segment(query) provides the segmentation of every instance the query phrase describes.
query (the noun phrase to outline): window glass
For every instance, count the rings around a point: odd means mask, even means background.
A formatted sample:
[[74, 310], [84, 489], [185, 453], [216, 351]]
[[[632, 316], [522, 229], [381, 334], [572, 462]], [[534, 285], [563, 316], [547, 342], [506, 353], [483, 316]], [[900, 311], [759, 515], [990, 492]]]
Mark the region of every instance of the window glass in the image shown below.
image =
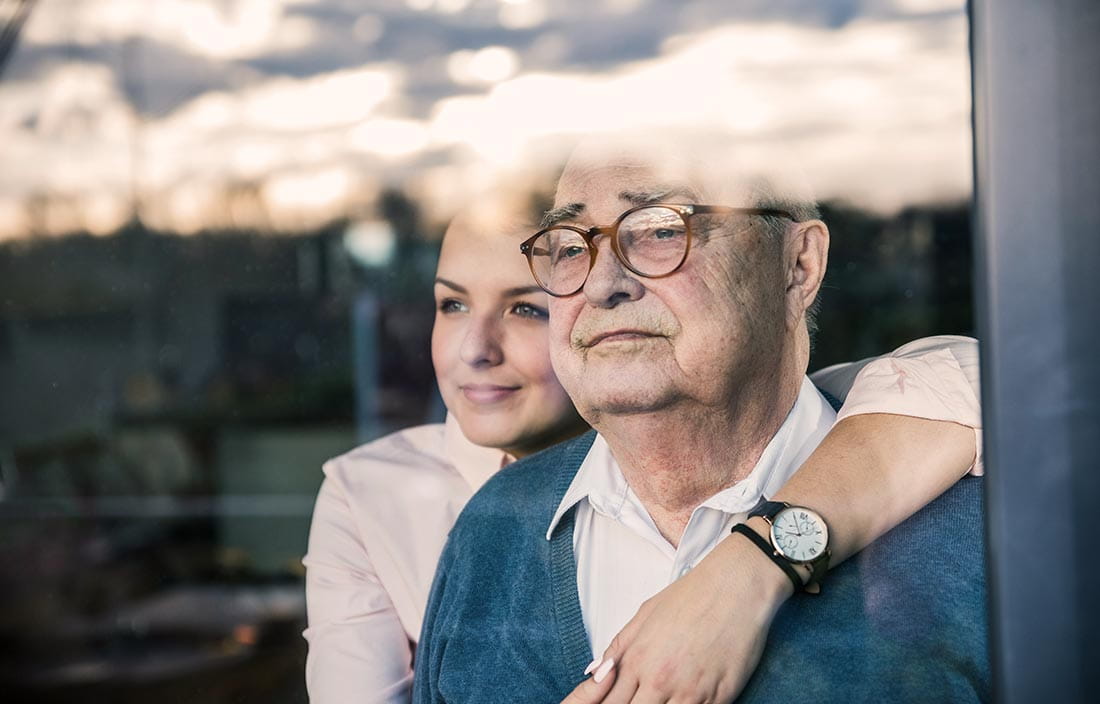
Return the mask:
[[35, 701], [145, 701], [160, 694], [187, 701], [304, 701], [303, 556], [322, 461], [388, 431], [444, 417], [430, 365], [431, 285], [439, 239], [450, 214], [503, 169], [525, 173], [544, 202], [571, 140], [590, 131], [687, 127], [738, 134], [752, 155], [797, 154], [834, 234], [812, 368], [875, 354], [925, 334], [970, 332], [970, 109], [966, 19], [962, 0], [773, 0], [753, 2], [625, 0], [270, 0], [11, 0], [0, 7], [0, 354], [0, 644], [0, 690]]

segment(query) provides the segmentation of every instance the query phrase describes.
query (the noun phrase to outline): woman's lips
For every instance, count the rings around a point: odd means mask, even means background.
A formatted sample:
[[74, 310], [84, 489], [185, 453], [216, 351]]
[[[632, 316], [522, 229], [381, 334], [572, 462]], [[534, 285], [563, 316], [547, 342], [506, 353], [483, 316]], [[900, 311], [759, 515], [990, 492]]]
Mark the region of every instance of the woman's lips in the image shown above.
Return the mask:
[[518, 391], [520, 387], [516, 386], [508, 386], [489, 384], [468, 384], [459, 386], [466, 399], [475, 404], [491, 404], [500, 402], [509, 398]]

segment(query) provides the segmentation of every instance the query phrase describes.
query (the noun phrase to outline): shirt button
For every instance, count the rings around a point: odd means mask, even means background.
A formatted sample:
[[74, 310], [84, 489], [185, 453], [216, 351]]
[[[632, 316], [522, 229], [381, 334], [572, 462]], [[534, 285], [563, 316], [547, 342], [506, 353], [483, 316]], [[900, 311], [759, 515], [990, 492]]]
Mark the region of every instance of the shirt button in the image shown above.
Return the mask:
[[690, 566], [685, 566], [680, 572], [679, 576], [682, 577], [686, 576], [690, 571], [692, 566], [688, 565]]

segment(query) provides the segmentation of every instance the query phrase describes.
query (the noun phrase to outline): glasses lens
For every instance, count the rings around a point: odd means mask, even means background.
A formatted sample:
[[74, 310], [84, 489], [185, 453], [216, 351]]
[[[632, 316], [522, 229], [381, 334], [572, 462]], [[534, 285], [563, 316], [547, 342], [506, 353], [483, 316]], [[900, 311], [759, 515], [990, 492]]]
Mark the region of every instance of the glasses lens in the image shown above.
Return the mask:
[[665, 207], [656, 206], [639, 209], [629, 214], [620, 223], [618, 233], [619, 246], [624, 258], [636, 271], [648, 276], [661, 276], [671, 273], [682, 263], [688, 248], [688, 235], [686, 222], [677, 211]]
[[531, 258], [533, 272], [540, 285], [550, 293], [558, 295], [568, 295], [574, 293], [583, 285], [590, 267], [590, 255], [586, 241], [580, 234], [572, 230], [563, 228], [554, 228], [544, 232], [532, 243]]

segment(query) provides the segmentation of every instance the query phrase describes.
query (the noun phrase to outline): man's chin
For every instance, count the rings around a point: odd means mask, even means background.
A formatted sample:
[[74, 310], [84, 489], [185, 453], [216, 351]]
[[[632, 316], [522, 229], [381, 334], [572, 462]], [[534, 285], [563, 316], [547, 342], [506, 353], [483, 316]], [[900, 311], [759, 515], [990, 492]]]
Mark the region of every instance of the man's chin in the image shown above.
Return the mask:
[[660, 348], [649, 344], [641, 352], [625, 353], [609, 348], [598, 353], [591, 350], [583, 357], [576, 357], [565, 360], [566, 365], [555, 364], [560, 381], [584, 417], [589, 420], [589, 410], [603, 412], [642, 412], [658, 404], [668, 395], [675, 376], [674, 361], [660, 352]]
[[609, 415], [632, 415], [652, 412], [667, 406], [672, 395], [660, 381], [645, 375], [623, 373], [608, 377], [592, 379], [586, 379], [583, 389], [573, 395], [578, 408], [586, 409], [581, 413], [590, 421], [594, 418], [605, 418]]

